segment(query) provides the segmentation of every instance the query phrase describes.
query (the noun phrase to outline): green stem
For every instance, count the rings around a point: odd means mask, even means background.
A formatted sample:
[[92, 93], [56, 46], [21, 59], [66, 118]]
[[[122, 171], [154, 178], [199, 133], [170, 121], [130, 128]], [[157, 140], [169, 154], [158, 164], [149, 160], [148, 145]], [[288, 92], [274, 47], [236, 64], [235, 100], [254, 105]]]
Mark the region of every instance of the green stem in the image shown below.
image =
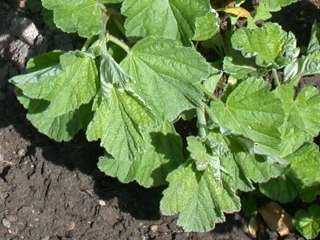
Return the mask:
[[272, 74], [274, 79], [277, 86], [280, 86], [281, 85], [278, 74], [276, 69], [273, 68], [272, 70]]
[[92, 42], [95, 36], [91, 36], [93, 37], [88, 38], [85, 42], [82, 48], [81, 47], [81, 51], [86, 51], [88, 49]]
[[127, 52], [128, 54], [130, 50], [130, 48], [127, 44], [116, 37], [112, 35], [109, 32], [108, 34], [107, 32], [106, 37], [108, 43], [109, 41], [117, 45]]
[[198, 133], [201, 138], [207, 137], [206, 136], [206, 124], [205, 109], [203, 103], [202, 106], [197, 108], [196, 110], [197, 118]]

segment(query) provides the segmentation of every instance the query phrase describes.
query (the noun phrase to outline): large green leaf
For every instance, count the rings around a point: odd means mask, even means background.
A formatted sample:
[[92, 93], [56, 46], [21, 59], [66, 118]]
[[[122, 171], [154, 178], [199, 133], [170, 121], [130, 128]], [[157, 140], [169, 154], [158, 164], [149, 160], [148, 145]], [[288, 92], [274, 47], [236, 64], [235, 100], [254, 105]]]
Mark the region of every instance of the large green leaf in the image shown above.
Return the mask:
[[280, 68], [289, 63], [295, 60], [298, 56], [299, 50], [296, 46], [296, 40], [292, 32], [288, 33], [282, 30], [280, 25], [273, 23], [267, 23], [260, 28], [250, 29], [246, 28], [242, 28], [234, 32], [231, 39], [231, 42], [234, 49], [240, 50], [244, 57], [255, 57], [257, 65], [264, 67], [275, 67]]
[[61, 0], [41, 0], [44, 7], [54, 12], [54, 21], [57, 27], [61, 28], [64, 31], [69, 33], [74, 32], [78, 32], [79, 35], [83, 37], [88, 37], [99, 34], [103, 30], [104, 26], [104, 22], [103, 5], [97, 0], [67, 0], [69, 1]]
[[198, 106], [202, 99], [201, 82], [209, 77], [210, 67], [202, 56], [193, 49], [182, 46], [179, 42], [157, 38], [150, 37], [140, 41], [135, 45], [121, 65], [132, 78], [134, 82], [132, 86], [136, 93], [140, 95], [157, 114], [161, 118], [169, 120], [173, 120], [183, 111]]
[[240, 200], [236, 194], [236, 190], [249, 191], [254, 189], [252, 182], [264, 182], [281, 174], [282, 170], [279, 164], [271, 164], [264, 159], [248, 154], [239, 144], [228, 139], [220, 134], [214, 133], [210, 133], [207, 138], [203, 139], [192, 137], [188, 137], [188, 149], [190, 153], [191, 160], [187, 163], [171, 173], [168, 177], [169, 186], [164, 192], [164, 196], [161, 202], [161, 209], [164, 214], [169, 215], [179, 214], [178, 225], [182, 226], [186, 231], [207, 231], [214, 228], [215, 224], [225, 220], [224, 213], [236, 212], [240, 210]]
[[141, 185], [145, 187], [158, 186], [166, 184], [166, 178], [169, 173], [181, 164], [183, 160], [182, 151], [182, 142], [179, 136], [175, 132], [174, 128], [170, 124], [166, 123], [158, 129], [153, 129], [146, 137], [146, 143], [143, 150], [139, 153], [133, 161], [122, 159], [116, 159], [106, 156], [100, 159], [98, 166], [100, 170], [110, 176], [117, 177], [122, 182], [130, 182], [135, 180]]
[[316, 239], [320, 232], [320, 206], [313, 204], [306, 210], [298, 210], [295, 215], [294, 222], [294, 226], [302, 235], [304, 237], [309, 240], [314, 239]]
[[[15, 77], [10, 80], [13, 83], [18, 87], [16, 92], [18, 99], [28, 111], [27, 118], [40, 132], [57, 141], [67, 141], [71, 140], [73, 136], [81, 130], [86, 128], [92, 116], [91, 109], [91, 103], [80, 104], [78, 108], [67, 112], [58, 116], [52, 116], [51, 109], [50, 111], [51, 100], [56, 98], [58, 88], [62, 86], [63, 82], [69, 81], [61, 76], [65, 76], [64, 71], [59, 62], [61, 58], [65, 57], [61, 51], [53, 51], [29, 60], [27, 66], [28, 74]], [[71, 66], [64, 65], [66, 66], [64, 67], [70, 70]], [[77, 63], [83, 62], [80, 59]]]
[[255, 143], [255, 147], [258, 152], [267, 152], [279, 155], [281, 138], [280, 132], [278, 128], [283, 122], [284, 118], [284, 113], [281, 107], [281, 103], [269, 89], [268, 83], [260, 79], [248, 79], [239, 84], [239, 85], [228, 97], [226, 103], [219, 101], [213, 102], [209, 110], [209, 113], [212, 119], [219, 124], [222, 129], [231, 131], [232, 133], [242, 135], [250, 139]]
[[[152, 35], [175, 40], [181, 40], [184, 42], [189, 42], [193, 37], [196, 31], [196, 39], [200, 39], [202, 40], [210, 37], [215, 33], [218, 19], [213, 13], [210, 13], [211, 9], [209, 0], [200, 0], [196, 1], [192, 0], [124, 0], [122, 7], [122, 12], [127, 18], [125, 25], [127, 36], [139, 36], [144, 37]], [[204, 26], [211, 26], [210, 30]]]

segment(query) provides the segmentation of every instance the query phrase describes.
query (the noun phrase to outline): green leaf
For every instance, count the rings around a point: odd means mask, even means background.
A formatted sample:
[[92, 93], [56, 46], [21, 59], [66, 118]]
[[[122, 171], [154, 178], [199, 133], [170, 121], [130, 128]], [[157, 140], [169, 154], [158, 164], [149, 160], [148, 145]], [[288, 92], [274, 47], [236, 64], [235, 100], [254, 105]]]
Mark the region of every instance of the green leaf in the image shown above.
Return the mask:
[[319, 173], [320, 165], [320, 155], [319, 148], [315, 143], [305, 145], [296, 152], [289, 156], [288, 158], [291, 164], [287, 174], [292, 180], [299, 189], [300, 198], [308, 202], [315, 200], [316, 196], [320, 194], [320, 177]]
[[191, 160], [171, 173], [168, 177], [169, 187], [163, 192], [164, 196], [161, 202], [161, 209], [164, 214], [169, 215], [174, 215], [179, 213], [178, 224], [188, 231], [204, 232], [214, 228], [215, 224], [225, 220], [224, 213], [239, 211], [240, 207], [240, 201], [236, 193], [237, 190], [246, 191], [254, 190], [253, 182], [264, 182], [273, 177], [279, 176], [282, 171], [281, 167], [277, 164], [272, 165], [264, 159], [248, 154], [239, 144], [228, 139], [220, 134], [215, 133], [211, 133], [204, 139], [193, 137], [188, 137], [188, 149], [190, 153]]
[[317, 51], [320, 51], [320, 23], [316, 22], [315, 22], [312, 27], [311, 32], [311, 36], [307, 51], [308, 54], [313, 53]]
[[316, 205], [312, 205], [306, 210], [298, 210], [295, 215], [294, 222], [294, 227], [301, 233], [303, 237], [309, 240], [310, 239], [314, 239], [319, 235], [320, 231], [320, 206]]
[[222, 187], [216, 184], [214, 177], [209, 171], [200, 172], [195, 169], [193, 164], [189, 163], [172, 172], [168, 177], [169, 187], [164, 191], [162, 200], [161, 201], [161, 209], [163, 214], [168, 215], [174, 215], [180, 213], [177, 224], [183, 227], [185, 231], [191, 231], [204, 232], [214, 228], [215, 224], [225, 221], [224, 212], [230, 213], [235, 212], [240, 210], [240, 199], [235, 194], [233, 189], [230, 189], [228, 185]]
[[260, 79], [249, 79], [239, 84], [235, 90], [228, 96], [226, 103], [219, 101], [213, 102], [209, 109], [209, 113], [211, 117], [224, 131], [228, 130], [235, 134], [242, 135], [252, 140], [255, 144], [254, 146], [257, 152], [265, 152], [279, 154], [281, 138], [278, 128], [283, 122], [284, 118], [284, 114], [282, 109], [280, 100], [275, 97], [273, 93], [269, 91], [269, 87], [268, 83]]
[[299, 0], [260, 0], [257, 8], [255, 17], [254, 18], [255, 21], [260, 20], [266, 20], [272, 17], [271, 13], [274, 12], [280, 11], [281, 9], [282, 8], [287, 6], [298, 1]]
[[273, 67], [280, 68], [296, 59], [299, 53], [299, 49], [296, 46], [296, 40], [293, 34], [285, 32], [281, 29], [280, 25], [273, 23], [266, 23], [265, 25], [259, 28], [251, 29], [246, 28], [242, 28], [234, 32], [231, 38], [232, 47], [237, 50], [241, 51], [242, 55], [246, 57], [255, 57], [257, 65], [264, 67]]
[[192, 40], [197, 41], [203, 41], [209, 39], [214, 36], [218, 31], [219, 33], [220, 24], [220, 20], [218, 14], [215, 12], [210, 12], [205, 15], [200, 17], [197, 17], [195, 23], [195, 32], [193, 37]]
[[51, 101], [47, 112], [51, 117], [55, 117], [77, 110], [82, 105], [91, 102], [97, 91], [97, 75], [98, 73], [96, 68], [94, 59], [91, 57], [80, 52], [70, 52], [60, 56], [60, 64], [23, 75], [16, 76], [9, 81], [22, 90], [24, 95], [32, 99], [41, 99]]
[[111, 88], [110, 99], [106, 100], [103, 96], [97, 96], [95, 103], [94, 110], [95, 114], [93, 119], [90, 123], [87, 130], [87, 137], [89, 141], [101, 139], [101, 144], [112, 157], [124, 161], [133, 161], [138, 153], [142, 150], [145, 144], [145, 133], [149, 127], [151, 127], [155, 124], [154, 117], [141, 99], [131, 92], [125, 91], [121, 89]]
[[233, 58], [229, 57], [225, 57], [223, 61], [223, 70], [227, 73], [233, 77], [237, 79], [245, 79], [249, 77], [254, 76], [258, 77], [259, 76], [258, 69], [254, 66], [247, 65], [242, 62], [241, 63], [235, 62]]
[[104, 9], [103, 5], [97, 0], [67, 0], [69, 1], [61, 0], [41, 0], [44, 7], [54, 12], [54, 21], [57, 27], [68, 33], [74, 32], [78, 32], [79, 36], [88, 38], [94, 35], [97, 35], [103, 31], [104, 25], [104, 17], [103, 13]]
[[277, 201], [281, 203], [287, 203], [291, 202], [297, 198], [298, 194], [298, 190], [295, 184], [287, 175], [284, 175], [277, 178], [271, 180], [265, 183], [260, 184], [259, 187], [260, 192], [262, 193], [269, 198], [275, 201]]
[[30, 99], [22, 95], [22, 91], [17, 88], [17, 97], [19, 101], [24, 107], [28, 109], [27, 118], [38, 131], [59, 142], [64, 141], [69, 141], [81, 130], [85, 130], [88, 124], [92, 117], [91, 104], [81, 106], [78, 110], [64, 114], [60, 116], [56, 117], [50, 117], [48, 114], [48, 108], [49, 102], [42, 100]]
[[[190, 0], [137, 0], [124, 0], [122, 7], [122, 14], [128, 17], [125, 23], [126, 33], [127, 36], [133, 36], [144, 37], [153, 35], [156, 36], [176, 40], [180, 40], [185, 43], [188, 43], [194, 36], [197, 28], [197, 36], [201, 35], [201, 39], [208, 37], [213, 34], [215, 27], [217, 18], [209, 16], [211, 9], [209, 0], [202, 0], [198, 1]], [[203, 22], [210, 23], [214, 23], [210, 33], [204, 32], [210, 29], [203, 29]], [[201, 25], [201, 29], [199, 29], [199, 25]]]
[[306, 56], [302, 57], [300, 60], [300, 65], [302, 65], [302, 72], [303, 76], [306, 76], [320, 74], [320, 50], [311, 53]]
[[314, 87], [310, 86], [306, 87], [295, 97], [295, 90], [293, 86], [289, 85], [283, 85], [275, 91], [276, 96], [280, 98], [285, 114], [285, 119], [283, 124], [280, 129], [282, 136], [281, 152], [283, 156], [287, 156], [295, 151], [306, 142], [310, 141], [317, 136], [320, 131], [320, 95], [319, 91]]
[[124, 70], [132, 77], [134, 82], [131, 86], [137, 94], [141, 96], [148, 104], [153, 111], [161, 118], [171, 121], [176, 119], [179, 114], [185, 110], [198, 106], [202, 99], [201, 82], [209, 77], [210, 67], [203, 57], [191, 48], [184, 47], [179, 43], [175, 41], [149, 37], [142, 40], [133, 47], [128, 55], [121, 64]]
[[106, 156], [100, 159], [98, 166], [101, 171], [110, 176], [117, 177], [122, 182], [130, 182], [135, 180], [144, 187], [159, 186], [166, 184], [166, 178], [169, 173], [176, 168], [183, 162], [182, 147], [182, 142], [180, 138], [176, 133], [172, 125], [167, 123], [166, 123], [159, 129], [154, 129], [147, 137], [146, 143], [143, 151], [136, 155], [136, 157], [133, 161], [129, 161], [121, 159], [115, 159]]

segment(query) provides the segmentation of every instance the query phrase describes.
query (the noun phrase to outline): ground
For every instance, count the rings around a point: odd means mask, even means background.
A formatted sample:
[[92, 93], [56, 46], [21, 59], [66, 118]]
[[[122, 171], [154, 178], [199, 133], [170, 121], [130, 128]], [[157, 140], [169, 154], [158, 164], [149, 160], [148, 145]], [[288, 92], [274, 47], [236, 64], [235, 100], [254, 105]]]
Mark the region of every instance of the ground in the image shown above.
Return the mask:
[[[82, 44], [73, 36], [67, 35], [59, 31], [48, 29], [43, 23], [34, 25], [40, 16], [18, 11], [1, 0], [0, 5], [0, 141], [0, 240], [16, 240], [20, 239], [33, 240], [97, 240], [120, 239], [163, 239], [167, 240], [176, 239], [225, 239], [240, 240], [251, 239], [247, 231], [247, 220], [241, 213], [229, 215], [226, 223], [218, 225], [214, 231], [205, 234], [197, 233], [184, 233], [176, 224], [176, 218], [162, 216], [159, 211], [159, 203], [162, 189], [147, 189], [140, 187], [136, 184], [121, 184], [117, 180], [103, 175], [96, 167], [97, 158], [101, 150], [98, 143], [87, 143], [83, 134], [79, 134], [71, 143], [57, 143], [40, 134], [28, 122], [25, 117], [25, 112], [15, 98], [14, 89], [7, 82], [8, 78], [23, 71], [25, 61], [29, 57], [51, 49], [69, 49], [78, 48]], [[297, 17], [299, 13], [291, 11], [295, 8], [290, 8], [274, 16], [275, 20], [284, 23], [286, 30], [293, 30], [299, 37], [299, 43], [304, 44], [308, 39], [308, 32], [313, 21], [319, 13], [314, 6], [302, 2], [304, 20]], [[258, 239], [277, 239], [277, 234], [269, 230], [261, 223]], [[303, 80], [304, 82], [319, 85], [319, 76]], [[299, 239], [297, 235], [293, 234], [284, 238], [288, 240]], [[300, 21], [304, 23], [299, 29], [291, 27]], [[293, 24], [282, 21], [292, 17]]]

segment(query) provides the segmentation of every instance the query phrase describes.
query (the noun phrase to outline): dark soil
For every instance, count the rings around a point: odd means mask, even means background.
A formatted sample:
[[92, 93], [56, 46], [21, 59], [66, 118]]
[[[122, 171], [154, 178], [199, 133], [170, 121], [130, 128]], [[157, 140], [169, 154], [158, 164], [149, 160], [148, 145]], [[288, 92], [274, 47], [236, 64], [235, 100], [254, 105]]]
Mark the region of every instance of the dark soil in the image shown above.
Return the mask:
[[[87, 143], [82, 133], [69, 143], [57, 143], [38, 133], [28, 122], [25, 117], [25, 112], [16, 99], [13, 88], [6, 83], [8, 78], [21, 72], [28, 57], [53, 49], [71, 49], [80, 47], [81, 40], [56, 30], [51, 30], [44, 26], [38, 15], [23, 12], [18, 15], [16, 10], [5, 3], [1, 0], [0, 5], [0, 179], [0, 240], [16, 240], [20, 239], [33, 240], [71, 240], [148, 239], [219, 239], [242, 240], [251, 239], [246, 232], [246, 220], [239, 214], [229, 215], [226, 223], [218, 225], [213, 232], [203, 234], [197, 233], [185, 233], [176, 226], [175, 218], [162, 216], [159, 212], [159, 201], [161, 197], [161, 189], [145, 189], [135, 184], [121, 184], [117, 180], [103, 175], [96, 167], [96, 163], [101, 150], [97, 143]], [[26, 27], [25, 22], [21, 17], [26, 17], [41, 23], [37, 27], [40, 32], [36, 34], [34, 38], [22, 38], [23, 34], [21, 27]], [[258, 235], [258, 239], [278, 239], [277, 234], [262, 226]], [[13, 21], [18, 19], [18, 27], [12, 27]], [[298, 239], [297, 235], [290, 235], [286, 239]], [[319, 78], [312, 78], [313, 83], [319, 84]], [[32, 21], [27, 20], [27, 26], [31, 25]]]

